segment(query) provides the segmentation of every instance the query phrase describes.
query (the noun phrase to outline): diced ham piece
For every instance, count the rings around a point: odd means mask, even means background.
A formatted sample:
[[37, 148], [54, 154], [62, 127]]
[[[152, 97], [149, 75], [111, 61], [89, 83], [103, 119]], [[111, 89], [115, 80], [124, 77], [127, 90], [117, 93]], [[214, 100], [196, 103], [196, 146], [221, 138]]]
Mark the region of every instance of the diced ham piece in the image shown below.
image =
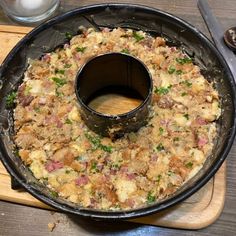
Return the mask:
[[131, 208], [133, 208], [135, 204], [135, 201], [134, 200], [129, 198], [129, 200], [128, 198], [125, 202], [125, 204]]
[[120, 170], [121, 173], [127, 173], [128, 171], [128, 167], [126, 166], [122, 166]]
[[75, 54], [75, 59], [78, 60], [82, 59], [81, 58], [80, 54], [78, 53]]
[[29, 95], [25, 95], [25, 93], [26, 85], [24, 84], [20, 86], [18, 90], [18, 99], [20, 104], [24, 107], [28, 106], [34, 98], [33, 96]]
[[208, 143], [208, 139], [204, 137], [199, 137], [198, 142], [198, 147], [202, 147]]
[[88, 177], [84, 175], [81, 176], [75, 180], [76, 185], [81, 186], [86, 185], [89, 181]]
[[52, 124], [56, 124], [57, 127], [60, 128], [64, 125], [63, 124], [60, 120], [58, 116], [52, 115], [51, 116], [47, 116], [45, 119], [45, 124], [48, 125]]
[[46, 103], [46, 98], [44, 97], [40, 97], [39, 100], [39, 104], [41, 105], [45, 105]]
[[153, 162], [157, 161], [158, 157], [157, 155], [152, 155], [150, 160]]
[[171, 121], [169, 120], [162, 120], [164, 119], [160, 120], [160, 124], [162, 125], [166, 125]]
[[34, 98], [33, 96], [18, 96], [19, 103], [24, 107], [28, 106]]
[[102, 30], [102, 32], [106, 32], [106, 33], [110, 32], [110, 29], [106, 27]]
[[56, 170], [59, 169], [63, 168], [63, 163], [62, 163], [58, 161], [50, 161], [46, 163], [45, 168], [48, 172], [51, 172]]
[[69, 48], [71, 46], [68, 44], [64, 44], [64, 49]]
[[196, 123], [199, 125], [206, 125], [207, 123], [208, 122], [204, 119], [200, 117], [199, 116], [196, 120]]
[[126, 175], [127, 179], [131, 180], [135, 179], [136, 175], [133, 173], [127, 173]]
[[116, 175], [117, 171], [118, 170], [111, 169], [110, 172], [111, 175]]
[[50, 54], [46, 54], [42, 57], [42, 61], [49, 62], [51, 59], [51, 55]]

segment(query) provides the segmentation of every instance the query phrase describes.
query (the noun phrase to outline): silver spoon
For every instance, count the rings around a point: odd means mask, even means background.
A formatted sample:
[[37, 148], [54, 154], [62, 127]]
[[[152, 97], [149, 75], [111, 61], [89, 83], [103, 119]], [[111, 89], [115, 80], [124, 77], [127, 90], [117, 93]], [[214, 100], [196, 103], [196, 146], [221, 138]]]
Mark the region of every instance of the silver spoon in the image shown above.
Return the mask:
[[232, 27], [225, 31], [224, 36], [224, 40], [226, 44], [231, 50], [236, 51], [236, 27]]

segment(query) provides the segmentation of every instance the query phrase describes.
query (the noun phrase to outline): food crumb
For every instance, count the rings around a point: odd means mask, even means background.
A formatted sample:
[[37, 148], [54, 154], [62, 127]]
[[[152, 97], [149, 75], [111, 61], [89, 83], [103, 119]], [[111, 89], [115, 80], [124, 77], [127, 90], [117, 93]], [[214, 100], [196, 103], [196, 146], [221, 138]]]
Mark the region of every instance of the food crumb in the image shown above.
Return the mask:
[[1, 213], [1, 216], [4, 216], [5, 214], [6, 213]]
[[56, 226], [56, 224], [54, 223], [48, 223], [48, 228], [50, 232], [52, 232]]

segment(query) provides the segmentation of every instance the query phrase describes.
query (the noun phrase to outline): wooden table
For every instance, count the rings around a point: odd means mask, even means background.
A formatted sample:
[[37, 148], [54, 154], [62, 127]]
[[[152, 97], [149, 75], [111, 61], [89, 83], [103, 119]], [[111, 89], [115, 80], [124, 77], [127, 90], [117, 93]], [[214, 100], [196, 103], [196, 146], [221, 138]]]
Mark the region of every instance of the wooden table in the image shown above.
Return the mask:
[[[0, 236], [16, 235], [20, 236], [35, 235], [120, 235], [207, 235], [235, 235], [236, 229], [236, 145], [235, 143], [227, 159], [227, 190], [224, 210], [218, 220], [213, 224], [204, 229], [196, 231], [170, 229], [158, 227], [141, 225], [133, 223], [123, 222], [118, 223], [96, 222], [82, 219], [72, 215], [68, 215], [14, 204], [6, 202], [0, 201]], [[170, 12], [186, 20], [194, 25], [209, 37], [208, 31], [198, 10], [196, 0], [137, 0], [122, 0], [118, 1], [94, 0], [62, 0], [59, 12], [63, 12], [73, 8], [85, 5], [98, 3], [115, 2], [144, 4], [153, 7]], [[235, 0], [209, 0], [210, 5], [214, 13], [220, 21], [225, 29], [236, 25], [236, 7]], [[9, 20], [0, 9], [0, 24], [18, 25], [17, 23]], [[53, 232], [49, 232], [48, 227], [48, 222], [57, 223]]]

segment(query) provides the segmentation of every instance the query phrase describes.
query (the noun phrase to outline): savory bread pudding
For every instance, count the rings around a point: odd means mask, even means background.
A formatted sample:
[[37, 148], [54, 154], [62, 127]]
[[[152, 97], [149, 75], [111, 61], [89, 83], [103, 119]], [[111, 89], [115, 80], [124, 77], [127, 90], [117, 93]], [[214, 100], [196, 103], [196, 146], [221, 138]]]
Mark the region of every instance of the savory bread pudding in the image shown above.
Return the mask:
[[[118, 28], [112, 30], [105, 28], [99, 33], [90, 28], [84, 30], [81, 34], [73, 37], [67, 32], [70, 42], [37, 60], [30, 60], [23, 82], [19, 87], [16, 96], [16, 106], [14, 112], [15, 143], [19, 151], [19, 156], [37, 179], [50, 189], [53, 196], [59, 196], [82, 207], [107, 210], [127, 210], [142, 207], [159, 201], [172, 194], [199, 171], [206, 159], [211, 153], [217, 133], [216, 121], [221, 113], [218, 93], [208, 81], [202, 75], [198, 66], [193, 64], [192, 60], [178, 48], [167, 46], [164, 39], [160, 37], [152, 37], [144, 32]], [[135, 133], [128, 133], [119, 139], [113, 140], [107, 137], [102, 137], [88, 129], [81, 118], [79, 108], [74, 89], [75, 78], [79, 69], [89, 58], [108, 52], [119, 52], [135, 56], [145, 64], [151, 73], [154, 87], [153, 91], [150, 118], [147, 125]]]

